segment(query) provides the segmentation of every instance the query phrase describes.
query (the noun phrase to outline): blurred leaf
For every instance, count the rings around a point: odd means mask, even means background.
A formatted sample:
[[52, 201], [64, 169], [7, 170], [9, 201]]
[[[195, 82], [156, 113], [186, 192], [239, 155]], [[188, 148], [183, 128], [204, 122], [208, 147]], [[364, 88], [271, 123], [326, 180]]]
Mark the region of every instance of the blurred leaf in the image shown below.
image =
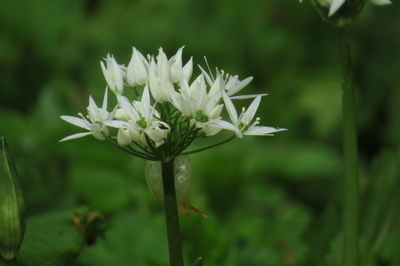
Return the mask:
[[400, 254], [399, 250], [400, 242], [400, 230], [396, 222], [396, 224], [391, 225], [388, 229], [384, 240], [384, 244], [382, 246], [379, 251], [379, 253], [381, 260], [387, 263], [386, 265], [400, 265]]
[[307, 116], [313, 120], [312, 127], [319, 136], [324, 137], [328, 136], [336, 131], [340, 124], [342, 112], [341, 111], [341, 96], [340, 83], [337, 78], [339, 77], [335, 74], [335, 69], [328, 68], [328, 69], [319, 74], [318, 80], [314, 78], [314, 76], [307, 78], [307, 86], [300, 91], [298, 99], [300, 110], [307, 112]]
[[366, 210], [362, 215], [362, 225], [363, 233], [372, 246], [375, 253], [382, 253], [385, 260], [389, 261], [394, 265], [400, 261], [400, 257], [398, 254], [398, 247], [399, 241], [393, 239], [393, 235], [399, 235], [400, 233], [397, 228], [398, 219], [400, 218], [400, 212], [398, 206], [400, 199], [400, 181], [399, 177], [400, 169], [400, 157], [398, 151], [386, 150], [379, 155], [375, 160], [370, 172], [367, 177], [369, 178], [366, 189], [363, 196], [363, 203], [365, 207], [361, 210]]
[[4, 109], [0, 109], [0, 121], [1, 125], [0, 131], [0, 135], [5, 136], [10, 142], [14, 143], [18, 143], [23, 140], [27, 138], [27, 122], [24, 116], [17, 112], [10, 110]]
[[307, 234], [309, 239], [310, 247], [310, 261], [311, 261], [310, 265], [324, 265], [324, 257], [330, 248], [331, 240], [337, 235], [339, 230], [341, 230], [341, 222], [339, 218], [336, 210], [332, 207], [327, 207], [320, 215], [313, 219], [313, 223], [309, 227]]
[[73, 223], [72, 216], [74, 211], [85, 212], [85, 208], [79, 208], [81, 209], [61, 210], [31, 217], [28, 219], [25, 237], [18, 258], [18, 262], [27, 266], [62, 266], [73, 265], [73, 263], [79, 254], [84, 243], [83, 237]]
[[[342, 265], [343, 249], [343, 235], [339, 234], [337, 237], [332, 240], [330, 250], [325, 258], [325, 262], [323, 265], [329, 266], [333, 266]], [[377, 266], [376, 257], [371, 247], [364, 238], [360, 238], [359, 243], [359, 265], [368, 266]]]
[[71, 185], [73, 191], [93, 208], [103, 212], [108, 212], [115, 211], [124, 207], [132, 201], [132, 192], [131, 183], [117, 171], [113, 171], [110, 169], [87, 164], [79, 164], [73, 166], [70, 171], [69, 178]]
[[107, 232], [104, 239], [99, 239], [95, 245], [82, 253], [78, 261], [84, 265], [108, 266], [111, 265], [141, 265], [158, 266], [167, 265], [168, 260], [167, 253], [167, 243], [163, 217], [160, 215], [155, 216], [141, 211], [135, 211], [131, 210], [113, 217], [112, 226]]

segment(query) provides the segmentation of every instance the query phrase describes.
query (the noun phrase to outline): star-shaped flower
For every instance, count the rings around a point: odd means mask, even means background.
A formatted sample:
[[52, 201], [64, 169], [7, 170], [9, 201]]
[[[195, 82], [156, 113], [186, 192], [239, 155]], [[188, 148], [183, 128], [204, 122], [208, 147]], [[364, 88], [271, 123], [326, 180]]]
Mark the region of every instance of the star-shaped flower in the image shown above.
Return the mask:
[[74, 134], [66, 137], [60, 140], [60, 142], [83, 137], [85, 136], [92, 135], [97, 139], [101, 140], [105, 140], [109, 133], [107, 128], [105, 125], [105, 121], [112, 120], [114, 116], [116, 109], [111, 112], [107, 112], [108, 92], [107, 88], [103, 100], [103, 104], [101, 108], [98, 107], [95, 102], [91, 96], [89, 98], [89, 105], [87, 108], [88, 114], [85, 118], [80, 112], [79, 115], [81, 118], [70, 116], [64, 115], [60, 118], [74, 125], [82, 128], [87, 130], [89, 132], [83, 132]]
[[231, 120], [231, 123], [221, 120], [215, 121], [216, 125], [227, 130], [233, 131], [240, 139], [245, 135], [250, 135], [271, 136], [277, 132], [286, 130], [286, 129], [264, 126], [258, 126], [261, 119], [257, 117], [254, 121], [254, 117], [261, 101], [261, 95], [256, 96], [250, 105], [247, 110], [243, 108], [239, 116], [229, 96], [224, 92], [223, 95], [224, 102], [228, 113]]

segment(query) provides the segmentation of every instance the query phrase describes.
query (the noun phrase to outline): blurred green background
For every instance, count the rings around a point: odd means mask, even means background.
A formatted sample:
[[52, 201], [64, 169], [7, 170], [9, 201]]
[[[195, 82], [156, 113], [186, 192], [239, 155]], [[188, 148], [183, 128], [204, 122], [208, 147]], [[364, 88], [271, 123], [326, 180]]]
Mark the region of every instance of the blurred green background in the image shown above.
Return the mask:
[[[163, 207], [148, 191], [144, 177], [144, 161], [120, 152], [111, 146], [89, 137], [66, 143], [58, 143], [59, 139], [80, 130], [58, 119], [61, 114], [75, 115], [86, 107], [89, 93], [100, 103], [105, 84], [98, 62], [110, 51], [120, 63], [129, 63], [132, 45], [144, 53], [155, 53], [161, 45], [170, 57], [180, 46], [185, 45], [184, 60], [193, 55], [196, 64], [204, 64], [203, 55], [207, 56], [211, 68], [220, 67], [229, 73], [255, 77], [244, 93], [268, 92], [258, 112], [265, 125], [284, 127], [290, 129], [273, 137], [248, 137], [191, 157], [193, 166], [192, 203], [209, 214], [207, 219], [194, 215], [181, 217], [185, 256], [188, 264], [199, 256], [205, 257], [205, 265], [295, 266], [341, 265], [341, 209], [343, 161], [341, 143], [341, 108], [340, 75], [336, 30], [321, 21], [308, 1], [300, 5], [297, 0], [211, 1], [157, 0], [139, 1], [117, 0], [66, 0], [5, 1], [0, 10], [0, 135], [6, 136], [14, 152], [28, 214], [28, 227], [19, 259], [22, 264], [35, 266], [82, 265], [97, 266], [166, 265], [168, 260]], [[400, 84], [400, 5], [396, 2], [391, 6], [379, 8], [368, 4], [354, 27], [353, 51], [358, 91], [361, 206], [361, 266], [400, 265], [400, 198]], [[73, 224], [73, 214], [76, 210], [75, 221], [84, 233], [80, 233]]]

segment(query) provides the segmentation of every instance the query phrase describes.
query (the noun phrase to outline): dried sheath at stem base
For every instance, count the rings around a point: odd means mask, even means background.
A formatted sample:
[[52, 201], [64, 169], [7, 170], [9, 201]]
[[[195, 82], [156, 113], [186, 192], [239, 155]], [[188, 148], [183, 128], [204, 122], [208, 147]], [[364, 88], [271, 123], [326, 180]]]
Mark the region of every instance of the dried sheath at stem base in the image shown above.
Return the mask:
[[[179, 156], [175, 158], [174, 169], [174, 178], [176, 194], [177, 198], [178, 210], [180, 214], [187, 215], [193, 213], [197, 213], [204, 217], [208, 216], [201, 210], [194, 207], [191, 203], [187, 196], [189, 191], [191, 179], [191, 162], [188, 156]], [[145, 173], [147, 184], [152, 194], [158, 199], [162, 201], [164, 200], [164, 196], [162, 179], [161, 168], [161, 162], [157, 161], [147, 161]]]

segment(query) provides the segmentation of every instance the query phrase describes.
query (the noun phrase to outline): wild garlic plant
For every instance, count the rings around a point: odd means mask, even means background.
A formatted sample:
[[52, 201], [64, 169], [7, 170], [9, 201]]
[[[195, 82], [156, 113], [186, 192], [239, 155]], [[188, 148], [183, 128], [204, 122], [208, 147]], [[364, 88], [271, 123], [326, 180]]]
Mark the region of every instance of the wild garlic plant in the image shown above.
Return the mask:
[[[199, 75], [193, 78], [193, 57], [184, 64], [182, 58], [183, 46], [172, 57], [168, 58], [161, 47], [157, 56], [152, 55], [144, 56], [134, 47], [128, 67], [118, 63], [110, 53], [100, 64], [107, 84], [102, 105], [98, 106], [90, 95], [86, 115], [79, 113], [79, 117], [63, 115], [62, 119], [86, 131], [65, 137], [61, 141], [70, 140], [90, 135], [99, 140], [105, 140], [112, 143], [124, 151], [149, 161], [146, 170], [146, 179], [152, 193], [165, 203], [171, 266], [183, 265], [177, 210], [184, 215], [195, 212], [205, 216], [204, 212], [193, 207], [187, 197], [190, 180], [191, 167], [189, 158], [185, 157], [189, 154], [205, 150], [225, 143], [237, 137], [241, 138], [246, 135], [270, 136], [285, 129], [259, 125], [261, 119], [255, 115], [262, 99], [266, 94], [236, 95], [253, 80], [252, 76], [241, 80], [235, 75], [230, 75], [218, 69], [212, 74], [207, 63], [208, 71], [199, 65]], [[192, 142], [199, 138], [215, 136], [223, 130], [233, 132], [232, 136], [221, 142], [192, 151], [186, 151]], [[235, 104], [242, 99], [253, 99], [248, 107], [244, 107], [238, 112]], [[117, 106], [108, 108], [108, 99], [109, 89], [117, 99]], [[128, 98], [129, 93], [134, 96]]]

